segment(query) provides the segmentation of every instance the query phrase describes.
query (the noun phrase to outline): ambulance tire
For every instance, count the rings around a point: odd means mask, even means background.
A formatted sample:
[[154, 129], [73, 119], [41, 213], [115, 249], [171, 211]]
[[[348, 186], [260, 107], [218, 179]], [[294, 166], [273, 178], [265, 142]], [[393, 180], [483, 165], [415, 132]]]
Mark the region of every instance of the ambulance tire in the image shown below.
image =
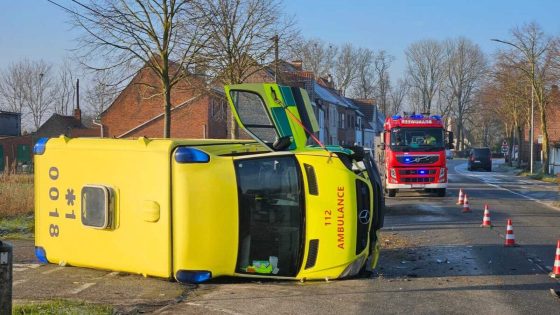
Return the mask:
[[446, 188], [442, 188], [440, 189], [436, 189], [437, 191], [437, 196], [440, 197], [445, 197], [446, 193]]
[[387, 192], [388, 192], [388, 196], [391, 197], [395, 197], [396, 195], [397, 189], [388, 189]]

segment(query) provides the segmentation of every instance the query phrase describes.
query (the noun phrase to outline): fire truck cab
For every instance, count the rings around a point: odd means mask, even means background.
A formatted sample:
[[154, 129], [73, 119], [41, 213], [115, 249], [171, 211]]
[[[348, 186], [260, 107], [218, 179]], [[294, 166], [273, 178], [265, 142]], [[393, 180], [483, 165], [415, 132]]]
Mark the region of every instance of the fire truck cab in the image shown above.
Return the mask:
[[381, 149], [383, 153], [380, 161], [384, 175], [385, 189], [389, 197], [394, 197], [400, 189], [419, 189], [435, 193], [440, 197], [445, 196], [447, 185], [447, 171], [445, 149], [452, 147], [453, 133], [445, 130], [442, 118], [436, 115], [408, 114], [396, 115], [386, 118], [382, 140]]

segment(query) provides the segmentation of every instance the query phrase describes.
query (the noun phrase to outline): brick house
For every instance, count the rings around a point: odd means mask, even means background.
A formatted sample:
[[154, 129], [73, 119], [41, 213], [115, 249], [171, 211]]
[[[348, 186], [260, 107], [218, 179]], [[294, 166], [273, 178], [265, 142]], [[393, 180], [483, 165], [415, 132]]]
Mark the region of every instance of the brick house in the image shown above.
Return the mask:
[[[163, 136], [163, 96], [159, 90], [152, 87], [160, 85], [158, 76], [149, 68], [146, 67], [140, 70], [115, 100], [100, 116], [103, 133], [105, 137], [123, 138], [144, 136], [157, 138]], [[227, 134], [226, 115], [226, 104], [222, 89], [216, 88], [208, 90], [202, 77], [191, 76], [174, 85], [171, 95], [171, 138], [225, 138]]]
[[56, 137], [63, 135], [69, 137], [98, 137], [100, 134], [98, 129], [92, 128], [88, 128], [82, 121], [81, 110], [78, 108], [74, 110], [74, 115], [72, 116], [61, 115], [55, 113], [46, 121], [39, 128], [34, 134], [37, 139], [45, 137], [47, 138]]
[[361, 142], [358, 141], [358, 144], [368, 148], [373, 148], [375, 144], [375, 138], [378, 137], [383, 130], [383, 126], [385, 117], [379, 110], [376, 104], [374, 99], [352, 99], [353, 103], [359, 108], [359, 112], [363, 114], [363, 117], [359, 117], [360, 120], [359, 125], [361, 125], [361, 135], [356, 135], [357, 139], [361, 138]]

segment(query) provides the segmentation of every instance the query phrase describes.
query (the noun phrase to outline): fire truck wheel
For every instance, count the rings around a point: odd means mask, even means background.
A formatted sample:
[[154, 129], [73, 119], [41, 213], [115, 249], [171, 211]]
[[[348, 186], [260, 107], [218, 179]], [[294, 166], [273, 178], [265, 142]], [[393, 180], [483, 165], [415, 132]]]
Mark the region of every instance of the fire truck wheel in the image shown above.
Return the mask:
[[437, 189], [437, 196], [440, 197], [445, 197], [446, 193], [446, 189], [444, 188], [440, 188], [442, 189]]
[[397, 190], [395, 189], [390, 189], [386, 190], [388, 191], [388, 196], [391, 197], [395, 197], [396, 195]]

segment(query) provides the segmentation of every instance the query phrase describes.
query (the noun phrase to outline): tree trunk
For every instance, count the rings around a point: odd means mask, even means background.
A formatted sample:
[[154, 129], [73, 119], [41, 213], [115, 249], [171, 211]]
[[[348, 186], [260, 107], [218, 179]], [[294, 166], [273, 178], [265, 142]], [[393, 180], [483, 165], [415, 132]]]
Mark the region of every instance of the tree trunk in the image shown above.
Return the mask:
[[523, 146], [522, 141], [523, 143], [523, 131], [521, 126], [519, 125], [517, 125], [517, 129], [518, 135], [517, 139], [518, 145], [518, 152], [517, 167], [520, 168], [521, 168], [521, 159], [523, 152], [524, 154]]
[[232, 110], [229, 110], [228, 121], [229, 119], [230, 134], [230, 138], [232, 139], [236, 139], [239, 137], [238, 130], [237, 121], [236, 123], [235, 117]]
[[171, 96], [169, 76], [165, 74], [162, 81], [163, 85], [164, 101], [164, 124], [163, 137], [166, 138], [170, 138], [171, 134], [170, 135], [171, 127]]
[[540, 116], [541, 121], [542, 139], [542, 161], [543, 173], [548, 175], [548, 136], [546, 118], [545, 110], [544, 110], [541, 105]]
[[513, 166], [513, 162], [512, 160], [514, 151], [515, 137], [515, 126], [516, 125], [512, 124], [510, 129], [508, 129], [509, 145], [509, 151], [508, 149], [509, 159], [508, 164], [509, 166]]

